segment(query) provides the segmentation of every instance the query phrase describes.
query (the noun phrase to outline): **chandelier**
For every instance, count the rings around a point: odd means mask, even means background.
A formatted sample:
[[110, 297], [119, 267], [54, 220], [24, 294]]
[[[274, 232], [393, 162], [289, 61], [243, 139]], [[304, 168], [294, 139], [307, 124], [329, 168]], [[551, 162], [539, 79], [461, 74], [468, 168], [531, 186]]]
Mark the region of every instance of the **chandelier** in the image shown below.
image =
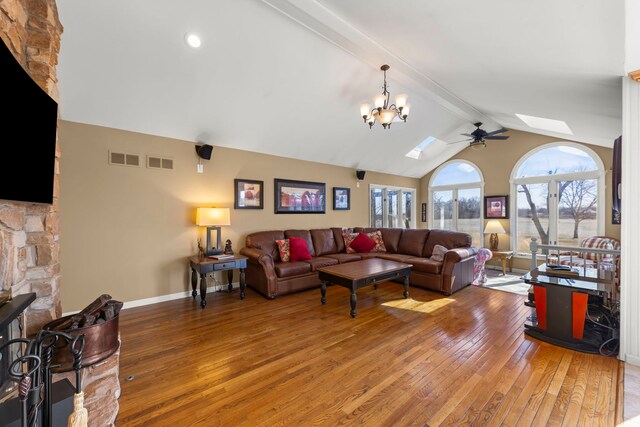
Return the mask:
[[380, 67], [384, 74], [383, 93], [374, 97], [374, 107], [372, 110], [369, 104], [362, 104], [360, 107], [361, 115], [365, 123], [369, 124], [370, 129], [376, 121], [380, 122], [385, 129], [389, 129], [393, 120], [396, 116], [405, 122], [410, 111], [410, 106], [407, 102], [408, 95], [404, 94], [397, 95], [394, 99], [395, 103], [390, 105], [390, 94], [387, 89], [386, 72], [391, 66], [385, 64]]

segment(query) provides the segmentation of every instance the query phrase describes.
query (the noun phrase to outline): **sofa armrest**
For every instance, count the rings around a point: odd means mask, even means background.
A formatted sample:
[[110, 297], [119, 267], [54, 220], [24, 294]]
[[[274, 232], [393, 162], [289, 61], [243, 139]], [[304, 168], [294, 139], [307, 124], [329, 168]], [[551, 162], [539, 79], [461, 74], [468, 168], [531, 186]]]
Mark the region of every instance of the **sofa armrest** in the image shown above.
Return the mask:
[[469, 248], [455, 248], [450, 250], [445, 254], [442, 272], [442, 287], [441, 291], [447, 295], [449, 295], [467, 285], [473, 281], [473, 271], [474, 263], [478, 250], [470, 246]]
[[274, 265], [272, 256], [261, 250], [254, 248], [245, 248], [240, 249], [240, 254], [246, 256], [248, 258], [266, 266], [270, 266], [273, 268]]
[[475, 256], [478, 252], [477, 248], [470, 247], [468, 248], [457, 248], [451, 249], [447, 251], [444, 257], [444, 261], [445, 267], [448, 263], [452, 265], [456, 263], [467, 259]]
[[442, 271], [443, 275], [451, 275], [454, 268], [455, 264], [476, 256], [477, 252], [477, 248], [469, 247], [467, 248], [456, 248], [448, 250], [445, 254], [443, 264], [443, 269]]
[[255, 248], [245, 248], [240, 249], [240, 254], [249, 258], [246, 271], [247, 277], [246, 276], [247, 285], [257, 290], [269, 298], [274, 298], [277, 294], [277, 277], [272, 256], [267, 253]]

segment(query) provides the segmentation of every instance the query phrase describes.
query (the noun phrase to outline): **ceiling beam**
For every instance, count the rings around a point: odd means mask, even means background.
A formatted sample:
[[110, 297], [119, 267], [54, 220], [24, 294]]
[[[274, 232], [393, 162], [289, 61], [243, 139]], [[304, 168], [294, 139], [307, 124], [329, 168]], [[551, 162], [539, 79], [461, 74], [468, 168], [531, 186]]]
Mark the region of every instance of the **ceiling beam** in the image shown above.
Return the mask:
[[384, 63], [389, 64], [394, 70], [394, 79], [421, 96], [434, 101], [444, 108], [470, 123], [483, 122], [487, 128], [500, 128], [502, 125], [456, 96], [405, 61], [362, 32], [316, 0], [296, 0], [294, 5], [293, 0], [261, 0], [266, 4], [313, 32], [362, 61], [377, 69]]

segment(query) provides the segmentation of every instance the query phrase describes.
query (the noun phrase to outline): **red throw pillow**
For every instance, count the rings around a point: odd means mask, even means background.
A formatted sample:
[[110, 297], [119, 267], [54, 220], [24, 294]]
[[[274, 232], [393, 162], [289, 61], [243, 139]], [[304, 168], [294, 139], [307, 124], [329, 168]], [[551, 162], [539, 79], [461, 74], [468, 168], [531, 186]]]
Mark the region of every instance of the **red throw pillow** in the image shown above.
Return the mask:
[[309, 252], [306, 241], [304, 239], [295, 237], [289, 237], [290, 255], [290, 261], [292, 262], [308, 260], [312, 258]]
[[369, 253], [372, 249], [376, 247], [376, 242], [372, 239], [365, 233], [359, 233], [357, 237], [351, 242], [350, 247], [358, 253]]

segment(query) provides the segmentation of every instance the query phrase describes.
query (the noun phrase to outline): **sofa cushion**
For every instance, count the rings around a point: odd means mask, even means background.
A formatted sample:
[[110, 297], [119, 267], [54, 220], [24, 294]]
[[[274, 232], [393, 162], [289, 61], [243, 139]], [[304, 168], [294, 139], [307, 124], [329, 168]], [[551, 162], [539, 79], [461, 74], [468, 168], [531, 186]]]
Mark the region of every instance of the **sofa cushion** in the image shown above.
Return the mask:
[[403, 261], [413, 265], [412, 270], [422, 272], [434, 274], [440, 274], [442, 270], [443, 263], [441, 262], [434, 261], [431, 259], [419, 257], [410, 258]]
[[284, 239], [280, 240], [280, 239], [275, 241], [278, 246], [281, 261], [285, 262], [289, 262], [290, 260], [290, 240], [288, 239]]
[[298, 262], [280, 262], [274, 263], [275, 270], [278, 277], [288, 277], [300, 275], [312, 272], [311, 271], [311, 266], [309, 263], [302, 261]]
[[471, 247], [471, 236], [466, 233], [444, 230], [432, 229], [429, 234], [422, 253], [422, 257], [431, 257], [434, 248], [436, 244], [446, 247], [448, 249]]
[[367, 227], [354, 227], [353, 230], [354, 233], [359, 233], [361, 232], [366, 233], [370, 233], [374, 232], [378, 230], [377, 228]]
[[316, 256], [310, 232], [307, 230], [285, 230], [284, 232], [285, 238], [295, 237], [300, 238], [305, 240], [309, 253], [312, 257]]
[[427, 237], [429, 234], [429, 230], [423, 229], [404, 229], [399, 241], [397, 253], [401, 254], [410, 255], [418, 257], [422, 256], [423, 251]]
[[246, 236], [246, 246], [249, 248], [254, 248], [263, 251], [272, 257], [274, 261], [280, 261], [279, 249], [275, 241], [279, 239], [285, 239], [284, 231], [267, 231], [252, 233]]
[[380, 230], [384, 243], [387, 252], [396, 253], [398, 252], [398, 246], [403, 229], [399, 228], [381, 228]]
[[337, 260], [340, 264], [349, 262], [358, 261], [362, 259], [362, 257], [358, 254], [357, 254], [335, 253], [337, 254], [329, 254], [325, 256], [328, 258], [332, 258]]
[[342, 236], [343, 232], [347, 231], [351, 232], [351, 230], [349, 229], [334, 227], [332, 227], [331, 230], [334, 236], [334, 238], [336, 246], [336, 253], [344, 253], [346, 250], [344, 243], [344, 240]]
[[314, 229], [309, 231], [313, 242], [314, 252], [315, 250], [315, 256], [321, 256], [327, 254], [332, 254], [336, 252], [336, 243], [333, 231], [330, 229]]
[[292, 262], [308, 260], [312, 258], [309, 252], [308, 248], [307, 243], [304, 239], [292, 236], [287, 240], [289, 240], [290, 254], [290, 261]]
[[311, 271], [313, 272], [317, 271], [318, 268], [339, 264], [339, 261], [337, 259], [326, 257], [314, 257], [313, 259], [303, 261], [309, 263], [311, 266]]
[[378, 259], [379, 258], [398, 262], [405, 262], [409, 259], [414, 258], [412, 255], [400, 254], [378, 253], [376, 254]]
[[358, 235], [353, 239], [349, 245], [351, 249], [357, 253], [368, 253], [372, 251], [376, 246], [376, 242], [370, 237], [364, 233], [358, 233]]

